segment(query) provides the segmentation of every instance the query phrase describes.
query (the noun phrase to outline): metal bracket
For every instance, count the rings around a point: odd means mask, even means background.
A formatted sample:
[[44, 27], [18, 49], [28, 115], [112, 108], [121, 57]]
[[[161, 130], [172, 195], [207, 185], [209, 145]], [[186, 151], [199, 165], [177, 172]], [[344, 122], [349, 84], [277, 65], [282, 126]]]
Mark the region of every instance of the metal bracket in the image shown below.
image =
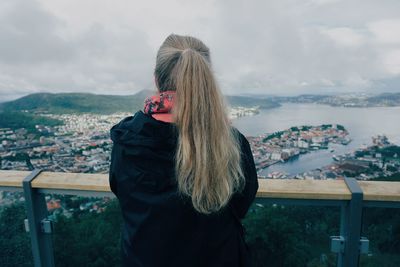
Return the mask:
[[343, 236], [331, 236], [331, 252], [336, 253], [342, 253], [344, 252], [345, 244], [345, 240]]
[[[40, 223], [41, 228], [41, 232], [44, 233], [49, 234], [53, 233], [54, 225], [52, 220], [47, 219], [43, 219]], [[26, 232], [29, 233], [30, 231], [29, 225], [29, 221], [28, 219], [24, 219], [24, 227]]]
[[[336, 253], [344, 253], [345, 245], [346, 245], [345, 238], [342, 236], [331, 236], [331, 252]], [[368, 254], [369, 250], [369, 240], [365, 237], [361, 237], [359, 243], [359, 253], [362, 254]]]
[[54, 228], [53, 223], [53, 221], [48, 219], [43, 219], [41, 222], [41, 229], [42, 233], [50, 234], [52, 233]]
[[362, 254], [368, 254], [369, 252], [369, 240], [365, 237], [361, 237], [360, 242], [360, 247], [359, 247], [361, 255]]
[[30, 231], [29, 227], [29, 223], [28, 219], [24, 219], [24, 227], [26, 232], [29, 233]]

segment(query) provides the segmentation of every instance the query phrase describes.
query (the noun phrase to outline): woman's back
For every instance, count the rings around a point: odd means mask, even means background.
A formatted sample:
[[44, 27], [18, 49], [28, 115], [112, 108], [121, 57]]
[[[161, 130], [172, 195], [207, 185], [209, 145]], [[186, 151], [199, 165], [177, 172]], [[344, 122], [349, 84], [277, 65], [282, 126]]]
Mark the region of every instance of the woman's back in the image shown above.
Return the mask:
[[125, 266], [245, 266], [241, 264], [249, 259], [239, 258], [246, 256], [245, 246], [240, 223], [233, 213], [240, 217], [244, 216], [253, 199], [258, 187], [257, 177], [247, 141], [242, 135], [243, 159], [243, 165], [246, 175], [246, 184], [244, 192], [235, 196], [227, 207], [214, 214], [208, 215], [201, 214], [193, 208], [190, 199], [179, 194], [174, 176], [174, 151], [177, 136], [173, 124], [156, 120], [139, 110], [134, 116], [126, 118], [112, 128], [111, 135], [114, 143], [110, 173], [110, 183], [112, 190], [119, 199], [124, 220], [122, 253]]

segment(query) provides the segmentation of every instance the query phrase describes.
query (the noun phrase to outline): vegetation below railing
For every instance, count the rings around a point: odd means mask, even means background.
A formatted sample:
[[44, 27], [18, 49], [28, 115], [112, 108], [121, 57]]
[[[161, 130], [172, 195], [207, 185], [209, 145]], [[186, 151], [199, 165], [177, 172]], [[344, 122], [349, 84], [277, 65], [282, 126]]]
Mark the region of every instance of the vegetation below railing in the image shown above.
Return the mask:
[[24, 203], [17, 204], [14, 204], [6, 207], [0, 211], [0, 258], [1, 266], [8, 267], [14, 266], [27, 267], [33, 266], [31, 247], [30, 238], [28, 233], [26, 233], [23, 227], [23, 222], [26, 217]]
[[[319, 267], [336, 266], [336, 254], [330, 253], [330, 236], [334, 235], [339, 232], [340, 218], [340, 209], [334, 207], [330, 208], [324, 207], [299, 207], [278, 205], [265, 207], [254, 206], [245, 219], [244, 223], [246, 230], [248, 243], [251, 249], [255, 267], [259, 267], [268, 265], [269, 266], [296, 266]], [[367, 236], [370, 241], [370, 256], [361, 256], [360, 266], [367, 267], [386, 266], [400, 266], [400, 211], [396, 209], [384, 209], [370, 208], [364, 210], [364, 220], [362, 236]]]
[[[243, 222], [246, 230], [246, 238], [252, 253], [252, 257], [256, 267], [261, 266], [306, 266], [313, 267], [336, 266], [336, 254], [330, 253], [329, 237], [339, 232], [339, 221], [340, 215], [338, 207], [299, 207], [276, 205], [260, 205], [254, 204]], [[55, 263], [57, 267], [78, 266], [89, 266], [96, 267], [120, 265], [120, 233], [121, 217], [117, 201], [113, 200], [108, 205], [106, 210], [101, 213], [91, 213], [86, 211], [74, 213], [72, 217], [68, 218], [63, 215], [57, 215], [54, 234]], [[373, 256], [362, 256], [360, 266], [400, 266], [400, 214], [399, 210], [369, 208], [364, 210], [364, 224], [363, 235], [371, 239], [370, 250]], [[3, 267], [20, 266], [32, 266], [32, 259], [28, 234], [23, 230], [23, 221], [26, 217], [23, 204], [16, 204], [3, 209], [0, 215], [0, 257]]]
[[[337, 180], [288, 180], [260, 179], [256, 201], [243, 221], [246, 231], [246, 239], [251, 250], [254, 266], [305, 266], [312, 267], [335, 266], [337, 255], [339, 267], [346, 261], [342, 259], [358, 259], [358, 243], [360, 239], [360, 226], [363, 235], [370, 240], [370, 248], [362, 251], [370, 255], [361, 255], [361, 266], [400, 266], [400, 182], [358, 181], [353, 179]], [[55, 266], [120, 266], [120, 240], [121, 218], [118, 201], [110, 199], [111, 194], [107, 174], [99, 174], [41, 172], [35, 169], [33, 172], [15, 171], [0, 171], [0, 187], [4, 190], [18, 191], [0, 195], [4, 203], [15, 203], [8, 206], [0, 206], [0, 258], [1, 266], [32, 266], [31, 251], [35, 256], [36, 266], [41, 266], [41, 260], [55, 261]], [[351, 252], [331, 253], [330, 238], [338, 235], [345, 240], [345, 249], [353, 245]], [[49, 209], [52, 213], [50, 217], [55, 223], [55, 230], [41, 230], [43, 222], [51, 225], [46, 215]], [[28, 216], [32, 249], [29, 240], [29, 236], [24, 230], [24, 220]], [[54, 248], [40, 244], [35, 234], [46, 239]], [[63, 196], [45, 197], [45, 194], [66, 194]], [[97, 201], [86, 196], [107, 197]], [[361, 210], [363, 206], [364, 221], [361, 223]], [[344, 266], [358, 266], [355, 261]], [[354, 211], [359, 211], [359, 217], [355, 218]], [[350, 236], [349, 232], [357, 235]], [[298, 207], [294, 205], [306, 205]]]

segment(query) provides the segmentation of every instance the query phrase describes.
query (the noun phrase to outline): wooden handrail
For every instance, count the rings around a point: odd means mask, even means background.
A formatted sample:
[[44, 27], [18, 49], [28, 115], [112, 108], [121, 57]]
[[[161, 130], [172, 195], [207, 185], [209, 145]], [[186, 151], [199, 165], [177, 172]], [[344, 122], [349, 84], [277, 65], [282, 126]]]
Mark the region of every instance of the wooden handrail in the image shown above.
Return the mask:
[[[351, 199], [351, 193], [343, 180], [308, 180], [286, 179], [259, 179], [259, 189], [257, 193], [257, 198], [273, 198], [329, 200], [347, 200]], [[49, 189], [78, 190], [104, 192], [109, 192], [110, 190], [108, 179], [108, 174], [65, 173], [61, 172], [42, 172], [32, 181], [32, 188]], [[364, 200], [375, 201], [400, 201], [400, 182], [372, 181], [357, 181], [364, 192]], [[22, 182], [25, 177], [31, 173], [28, 171], [18, 171], [0, 170], [0, 187], [22, 187]]]
[[0, 186], [9, 187], [21, 187], [22, 189], [22, 182], [25, 177], [31, 173], [30, 171], [8, 171], [0, 170]]

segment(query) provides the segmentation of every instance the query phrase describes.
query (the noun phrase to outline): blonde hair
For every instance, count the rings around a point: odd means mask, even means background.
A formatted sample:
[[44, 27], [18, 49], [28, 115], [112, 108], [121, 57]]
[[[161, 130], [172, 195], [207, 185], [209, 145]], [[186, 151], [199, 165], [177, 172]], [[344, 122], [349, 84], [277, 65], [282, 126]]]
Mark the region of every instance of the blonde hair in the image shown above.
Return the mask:
[[160, 92], [171, 90], [176, 91], [176, 100], [172, 111], [178, 134], [178, 139], [175, 157], [175, 172], [179, 191], [183, 194], [190, 197], [194, 208], [200, 213], [207, 214], [217, 211], [226, 206], [233, 194], [237, 191], [241, 191], [244, 185], [244, 177], [241, 165], [241, 152], [238, 132], [231, 127], [226, 108], [225, 101], [218, 87], [211, 68], [210, 54], [207, 46], [202, 42], [194, 37], [171, 34], [165, 40], [158, 51], [155, 72], [156, 82]]

